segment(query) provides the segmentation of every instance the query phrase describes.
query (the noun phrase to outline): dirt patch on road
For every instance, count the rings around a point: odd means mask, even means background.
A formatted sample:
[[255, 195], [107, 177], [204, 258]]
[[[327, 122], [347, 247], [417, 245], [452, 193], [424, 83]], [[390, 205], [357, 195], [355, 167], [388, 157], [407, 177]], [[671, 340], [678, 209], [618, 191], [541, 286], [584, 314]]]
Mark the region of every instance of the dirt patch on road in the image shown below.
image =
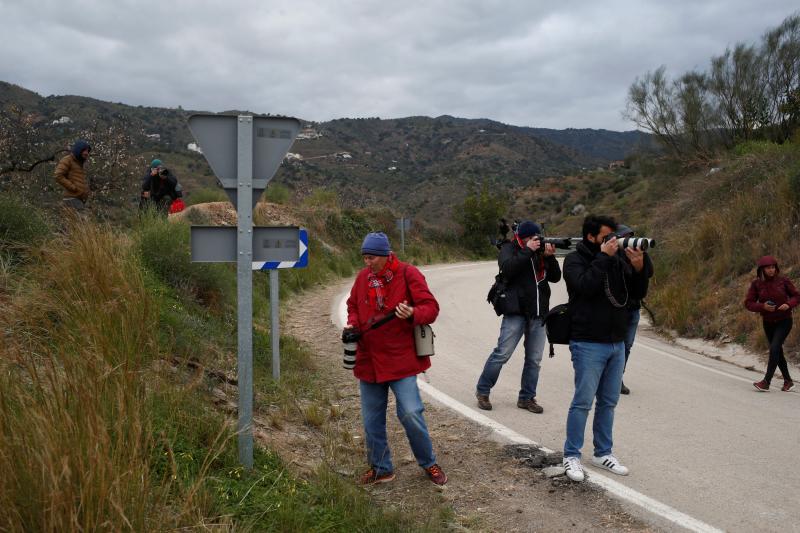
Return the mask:
[[[394, 482], [366, 488], [378, 504], [419, 515], [421, 525], [434, 514], [445, 515], [454, 528], [472, 531], [594, 531], [600, 529], [619, 531], [652, 531], [651, 527], [625, 513], [617, 502], [589, 483], [572, 483], [563, 476], [549, 478], [526, 450], [508, 446], [494, 440], [490, 430], [461, 417], [448, 409], [426, 400], [426, 416], [438, 461], [450, 478], [447, 486], [441, 490], [430, 483], [416, 464], [401, 426], [394, 415], [394, 405], [390, 404], [387, 417], [390, 443], [398, 477]], [[330, 377], [325, 386], [334, 400], [330, 410], [337, 412], [321, 429], [287, 420], [280, 429], [262, 426], [255, 435], [301, 470], [311, 471], [324, 462], [334, 471], [353, 480], [367, 467], [364, 453], [357, 382], [351, 372], [342, 369], [340, 332], [331, 322], [329, 311], [332, 300], [347, 284], [302, 294], [293, 299], [284, 318], [283, 332], [304, 341], [314, 354], [315, 364]]]

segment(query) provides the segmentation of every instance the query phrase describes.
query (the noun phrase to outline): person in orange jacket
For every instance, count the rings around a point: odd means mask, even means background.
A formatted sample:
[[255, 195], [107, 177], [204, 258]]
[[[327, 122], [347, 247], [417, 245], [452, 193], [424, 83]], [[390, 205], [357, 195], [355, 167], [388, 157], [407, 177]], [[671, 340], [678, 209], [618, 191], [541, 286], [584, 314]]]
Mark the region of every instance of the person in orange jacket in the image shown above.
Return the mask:
[[58, 163], [54, 172], [54, 177], [57, 183], [64, 188], [63, 201], [64, 206], [79, 211], [84, 209], [89, 196], [90, 189], [84, 166], [88, 159], [92, 148], [86, 140], [77, 140], [73, 145], [69, 154], [63, 157]]
[[[417, 356], [414, 339], [414, 326], [433, 323], [439, 312], [439, 305], [428, 287], [424, 276], [415, 266], [400, 261], [391, 250], [388, 238], [383, 232], [367, 234], [360, 249], [366, 266], [357, 275], [347, 300], [347, 326], [344, 333], [359, 332], [353, 373], [359, 381], [362, 418], [365, 432], [367, 452], [370, 468], [360, 478], [360, 484], [386, 483], [393, 480], [395, 476], [386, 434], [386, 415], [389, 389], [395, 394], [398, 417], [404, 428], [416, 460], [434, 484], [444, 485], [448, 478], [436, 461], [430, 437], [423, 414], [424, 408], [417, 384], [417, 375], [430, 367], [430, 358]], [[369, 327], [393, 313], [397, 317], [373, 329]]]
[[764, 256], [757, 261], [757, 278], [752, 281], [748, 290], [744, 304], [747, 309], [761, 314], [764, 330], [769, 346], [769, 358], [766, 373], [763, 379], [752, 384], [758, 391], [767, 392], [776, 368], [780, 368], [784, 381], [781, 391], [788, 391], [795, 387], [790, 375], [788, 365], [783, 353], [783, 344], [792, 328], [792, 309], [800, 303], [800, 294], [788, 278], [781, 275], [777, 260], [772, 256]]

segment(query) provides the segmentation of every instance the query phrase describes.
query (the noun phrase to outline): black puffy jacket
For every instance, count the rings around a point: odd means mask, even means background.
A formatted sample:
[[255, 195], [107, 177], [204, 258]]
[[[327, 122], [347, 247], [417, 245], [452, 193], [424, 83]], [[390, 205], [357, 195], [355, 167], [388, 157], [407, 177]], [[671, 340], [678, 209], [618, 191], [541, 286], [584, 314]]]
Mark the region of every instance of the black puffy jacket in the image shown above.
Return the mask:
[[641, 300], [646, 296], [649, 283], [649, 279], [645, 268], [639, 274], [618, 255], [610, 256], [600, 252], [600, 246], [585, 239], [576, 245], [576, 250], [567, 255], [564, 262], [564, 276], [569, 296], [569, 310], [571, 318], [570, 340], [578, 341], [599, 342], [606, 343], [623, 341], [628, 327], [628, 300]]
[[[555, 257], [532, 252], [528, 247], [521, 248], [514, 240], [502, 244], [498, 258], [500, 272], [507, 284], [507, 291], [513, 291], [519, 300], [521, 314], [530, 317], [543, 317], [549, 310], [549, 301], [551, 292], [549, 283], [555, 283], [561, 280], [561, 269]], [[537, 283], [534, 273], [534, 262], [538, 263], [536, 267], [539, 272], [545, 271], [543, 279]]]

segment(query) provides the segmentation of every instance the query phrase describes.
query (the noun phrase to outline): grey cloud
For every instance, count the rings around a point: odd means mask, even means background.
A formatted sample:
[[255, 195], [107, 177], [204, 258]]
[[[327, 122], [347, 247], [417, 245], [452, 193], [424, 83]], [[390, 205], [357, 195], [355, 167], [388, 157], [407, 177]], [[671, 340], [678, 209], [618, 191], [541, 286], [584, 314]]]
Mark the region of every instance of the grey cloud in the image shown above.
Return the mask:
[[450, 115], [491, 118], [515, 124], [548, 127], [632, 128], [620, 116], [628, 86], [636, 77], [665, 63], [674, 75], [693, 68], [705, 69], [711, 56], [740, 41], [755, 42], [765, 30], [778, 24], [797, 8], [786, 0], [746, 1], [656, 1], [614, 0], [606, 3], [581, 0], [549, 5], [524, 1], [352, 1], [338, 2], [237, 0], [232, 2], [80, 1], [76, 2], [0, 0], [6, 31], [0, 63], [0, 78], [46, 94], [78, 94], [133, 104], [170, 106], [217, 111], [235, 109], [291, 114], [312, 120], [364, 116]]

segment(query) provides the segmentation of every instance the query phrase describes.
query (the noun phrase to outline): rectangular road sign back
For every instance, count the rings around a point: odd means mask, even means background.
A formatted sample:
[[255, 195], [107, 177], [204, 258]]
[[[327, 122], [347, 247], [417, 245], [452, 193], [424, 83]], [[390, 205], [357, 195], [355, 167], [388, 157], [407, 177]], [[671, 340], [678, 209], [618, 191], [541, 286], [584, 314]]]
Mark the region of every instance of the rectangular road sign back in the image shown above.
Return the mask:
[[[237, 226], [191, 226], [191, 262], [237, 262]], [[253, 227], [253, 252], [252, 261], [271, 262], [298, 261], [300, 257], [300, 250], [299, 227]]]

